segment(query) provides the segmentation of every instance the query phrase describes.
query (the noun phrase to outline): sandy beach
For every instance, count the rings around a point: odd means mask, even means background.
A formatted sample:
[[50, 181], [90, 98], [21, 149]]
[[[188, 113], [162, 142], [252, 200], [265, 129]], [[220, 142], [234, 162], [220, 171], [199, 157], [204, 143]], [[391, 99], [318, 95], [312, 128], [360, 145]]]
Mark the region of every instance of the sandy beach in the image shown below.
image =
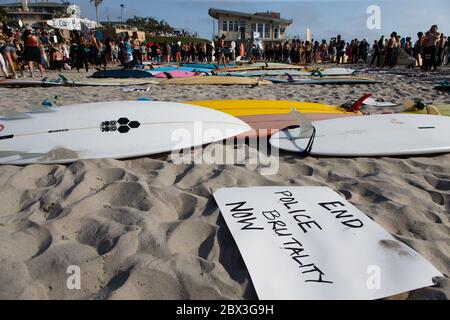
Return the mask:
[[[166, 155], [127, 160], [99, 160], [79, 161], [70, 165], [0, 166], [0, 299], [258, 299], [250, 277], [237, 247], [221, 215], [212, 195], [218, 188], [231, 187], [287, 185], [298, 186], [328, 186], [342, 193], [350, 202], [399, 239], [416, 250], [446, 276], [437, 280], [437, 285], [396, 296], [391, 299], [450, 299], [450, 154], [418, 157], [341, 158], [302, 157], [281, 151], [279, 171], [273, 175], [262, 175], [256, 165], [208, 165], [176, 164]], [[255, 87], [243, 86], [169, 86], [151, 85], [148, 92], [125, 93], [119, 87], [94, 87], [0, 88], [0, 111], [24, 111], [31, 106], [39, 106], [45, 98], [60, 105], [107, 101], [135, 100], [144, 97], [154, 100], [176, 102], [217, 99], [265, 99], [305, 101], [336, 105], [355, 100], [368, 93], [387, 101], [400, 102], [408, 98], [419, 98], [426, 102], [450, 103], [450, 94], [433, 90], [434, 79], [450, 74], [449, 68], [423, 76], [417, 71], [408, 76], [361, 72], [361, 76], [369, 76], [382, 82], [374, 85], [309, 85], [305, 86], [273, 85]], [[81, 269], [81, 290], [67, 290], [68, 265], [78, 265]], [[402, 111], [402, 105], [394, 108], [363, 107], [363, 111], [377, 113]], [[72, 72], [63, 73], [70, 79], [84, 79], [91, 74]], [[49, 79], [57, 79], [57, 72], [48, 72]], [[348, 65], [346, 67], [358, 69], [363, 67]]]

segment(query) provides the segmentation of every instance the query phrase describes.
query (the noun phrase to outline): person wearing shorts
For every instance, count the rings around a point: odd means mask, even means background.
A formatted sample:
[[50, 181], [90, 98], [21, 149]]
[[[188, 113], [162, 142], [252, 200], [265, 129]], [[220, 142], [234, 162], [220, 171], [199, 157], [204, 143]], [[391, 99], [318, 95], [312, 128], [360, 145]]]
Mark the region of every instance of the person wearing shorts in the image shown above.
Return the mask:
[[217, 55], [218, 64], [218, 68], [220, 68], [221, 62], [222, 60], [224, 65], [226, 68], [226, 64], [225, 51], [224, 53], [225, 47], [225, 40], [226, 36], [223, 34], [219, 40], [218, 42]]
[[41, 51], [39, 45], [39, 41], [36, 36], [32, 34], [31, 30], [27, 29], [23, 35], [24, 47], [23, 58], [24, 62], [28, 65], [30, 73], [30, 77], [33, 77], [33, 63], [37, 63], [40, 72], [42, 77], [44, 77], [44, 69], [41, 63]]

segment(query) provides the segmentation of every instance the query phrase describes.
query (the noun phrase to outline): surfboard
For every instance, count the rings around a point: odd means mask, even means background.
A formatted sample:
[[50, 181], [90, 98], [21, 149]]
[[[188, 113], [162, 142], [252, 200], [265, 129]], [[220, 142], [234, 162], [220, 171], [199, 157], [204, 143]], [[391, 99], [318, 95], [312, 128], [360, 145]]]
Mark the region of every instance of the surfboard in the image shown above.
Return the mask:
[[370, 115], [362, 117], [353, 117], [320, 121], [312, 123], [313, 130], [309, 131], [308, 126], [303, 122], [300, 127], [283, 130], [273, 135], [269, 141], [272, 145], [283, 150], [302, 153], [306, 152], [313, 155], [327, 156], [348, 157], [392, 156], [434, 154], [450, 152], [450, 117], [427, 115], [390, 114]]
[[0, 86], [13, 87], [21, 87], [48, 86], [59, 86], [61, 85], [60, 81], [56, 80], [55, 81], [49, 80], [46, 78], [42, 79], [44, 80], [38, 80], [16, 79], [12, 79], [0, 80]]
[[277, 100], [199, 100], [184, 102], [182, 103], [205, 107], [224, 112], [236, 117], [256, 115], [264, 115], [285, 114], [291, 112], [291, 107], [297, 108], [298, 112], [305, 113], [343, 114], [347, 113], [339, 109], [338, 107], [324, 104], [297, 101]]
[[91, 76], [94, 78], [148, 78], [152, 77], [152, 74], [144, 70], [138, 69], [119, 69], [115, 70], [101, 70], [96, 72]]
[[83, 104], [46, 109], [37, 113], [17, 114], [12, 117], [0, 118], [0, 163], [20, 165], [39, 163], [43, 164], [68, 163], [82, 159], [91, 159], [108, 158], [119, 159], [137, 157], [183, 149], [225, 139], [249, 130], [249, 126], [242, 121], [229, 115], [211, 109], [170, 102], [155, 102], [121, 101]]
[[70, 86], [96, 86], [113, 87], [118, 86], [116, 87], [127, 86], [134, 86], [155, 84], [159, 84], [160, 80], [153, 79], [149, 78], [137, 79], [103, 79], [81, 80], [83, 81], [67, 79], [64, 75], [59, 75], [61, 79], [62, 83], [61, 85]]
[[[223, 76], [239, 76], [244, 77], [265, 76], [282, 76], [287, 73], [292, 76], [313, 76], [318, 73], [314, 71], [292, 70], [287, 71], [285, 70], [256, 70], [258, 71], [235, 72], [220, 72], [216, 75]], [[354, 74], [356, 71], [351, 69], [339, 68], [332, 68], [321, 71], [320, 72], [322, 76], [346, 76]]]
[[251, 64], [249, 65], [240, 66], [232, 67], [221, 68], [214, 70], [217, 72], [235, 72], [233, 71], [239, 72], [246, 71], [267, 70], [300, 70], [304, 69], [300, 66], [290, 65], [282, 65], [278, 66], [274, 65], [265, 66], [261, 65], [255, 65]]
[[[205, 68], [210, 69], [212, 70], [217, 68], [218, 64], [204, 63], [206, 64], [198, 63], [186, 63], [181, 65], [183, 66], [181, 67], [199, 68]], [[235, 66], [235, 64], [231, 63], [226, 66]], [[226, 67], [224, 66], [226, 65], [222, 64], [221, 63], [220, 68]]]
[[163, 67], [158, 67], [150, 69], [146, 69], [143, 71], [145, 71], [152, 74], [163, 72], [172, 71], [183, 71], [201, 73], [210, 73], [212, 69], [206, 68], [190, 67], [186, 67], [166, 66], [161, 66]]
[[382, 100], [377, 100], [372, 98], [368, 98], [364, 101], [364, 105], [370, 106], [383, 107], [391, 107], [396, 106], [399, 104], [384, 101]]
[[269, 85], [273, 82], [261, 80], [253, 78], [241, 77], [232, 77], [210, 76], [205, 76], [203, 77], [196, 77], [180, 78], [168, 79], [162, 82], [163, 85]]
[[281, 129], [297, 124], [298, 120], [290, 114], [292, 106], [302, 113], [311, 121], [315, 121], [360, 115], [360, 113], [346, 112], [336, 106], [314, 103], [294, 101], [268, 100], [201, 100], [199, 101], [190, 101], [182, 103], [210, 108], [237, 117], [251, 126], [254, 132], [247, 132], [241, 135], [252, 136], [264, 136], [271, 135]]
[[172, 70], [174, 71], [160, 72], [152, 75], [156, 78], [174, 78], [189, 77], [202, 75], [204, 74], [195, 73], [195, 72], [176, 70]]
[[373, 84], [379, 82], [371, 78], [357, 77], [312, 77], [309, 79], [289, 79], [267, 78], [264, 79], [273, 83], [290, 84], [295, 85], [316, 84], [320, 85], [331, 84]]

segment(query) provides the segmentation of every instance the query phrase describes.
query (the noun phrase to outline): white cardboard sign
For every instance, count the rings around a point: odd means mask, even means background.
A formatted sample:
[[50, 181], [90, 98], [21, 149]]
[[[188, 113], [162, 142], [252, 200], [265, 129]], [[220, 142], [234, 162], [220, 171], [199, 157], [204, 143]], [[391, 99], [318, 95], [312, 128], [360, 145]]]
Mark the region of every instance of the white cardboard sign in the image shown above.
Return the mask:
[[321, 299], [377, 299], [428, 286], [433, 285], [433, 277], [443, 276], [437, 269], [410, 247], [402, 243], [330, 188], [324, 187], [253, 187], [251, 188], [227, 188], [218, 190], [214, 195], [223, 216], [238, 246], [253, 281], [254, 286], [259, 298], [264, 300]]

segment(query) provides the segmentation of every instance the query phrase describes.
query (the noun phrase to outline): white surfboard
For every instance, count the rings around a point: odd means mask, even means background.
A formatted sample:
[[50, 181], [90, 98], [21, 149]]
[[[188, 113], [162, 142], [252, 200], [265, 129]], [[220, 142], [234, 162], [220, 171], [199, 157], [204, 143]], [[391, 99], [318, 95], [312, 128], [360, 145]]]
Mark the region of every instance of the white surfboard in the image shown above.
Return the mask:
[[310, 138], [311, 134], [300, 139], [300, 128], [294, 128], [281, 131], [271, 137], [270, 144], [283, 150], [295, 152], [304, 152], [309, 149], [309, 154], [327, 156], [390, 156], [432, 154], [450, 152], [450, 118], [441, 116], [400, 114], [384, 114], [382, 115], [371, 115], [363, 117], [352, 117], [321, 121], [313, 123], [315, 130], [315, 138]]
[[68, 163], [81, 159], [113, 158], [118, 159], [136, 157], [173, 151], [218, 141], [240, 134], [251, 129], [246, 123], [229, 115], [211, 109], [176, 103], [161, 102], [124, 101], [126, 102], [107, 102], [75, 105], [38, 110], [34, 113], [21, 114], [17, 112], [8, 118], [0, 118], [0, 163], [21, 165], [36, 163], [46, 164], [61, 163]]
[[390, 102], [382, 101], [371, 98], [367, 98], [363, 103], [363, 104], [368, 106], [383, 107], [390, 107], [397, 106], [398, 104]]

